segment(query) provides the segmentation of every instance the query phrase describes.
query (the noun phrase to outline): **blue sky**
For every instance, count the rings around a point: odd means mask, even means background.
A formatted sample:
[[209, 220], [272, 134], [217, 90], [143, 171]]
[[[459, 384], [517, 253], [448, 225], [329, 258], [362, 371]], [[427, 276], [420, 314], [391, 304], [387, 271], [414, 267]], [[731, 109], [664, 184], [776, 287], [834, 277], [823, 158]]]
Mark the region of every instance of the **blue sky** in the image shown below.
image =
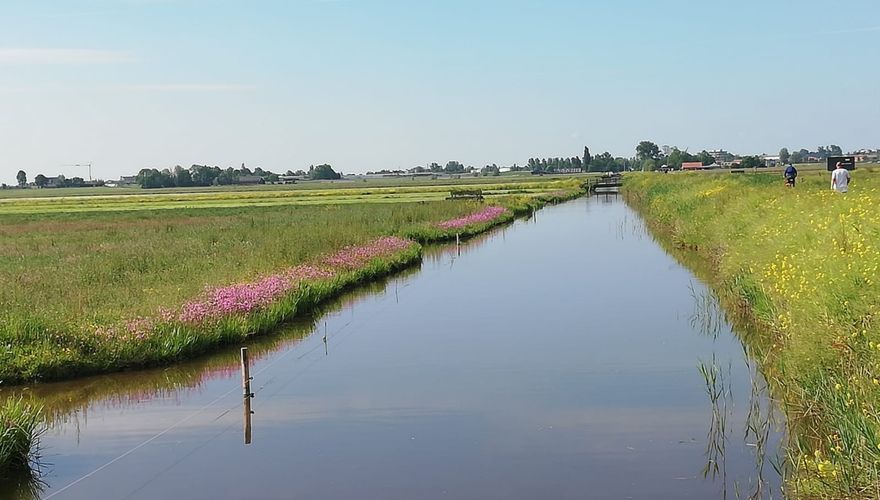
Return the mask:
[[14, 183], [15, 171], [86, 176], [85, 169], [63, 165], [93, 161], [95, 176], [107, 179], [148, 167], [200, 164], [259, 166], [278, 172], [328, 162], [346, 173], [454, 160], [473, 165], [523, 163], [531, 156], [578, 156], [584, 147], [630, 157], [639, 139], [697, 150], [720, 148], [742, 153], [759, 153], [836, 143], [847, 149], [880, 146], [880, 101], [875, 94], [880, 78], [880, 4], [874, 0], [830, 1], [446, 1], [440, 2], [357, 0], [226, 1], [194, 0], [0, 0], [0, 182]]

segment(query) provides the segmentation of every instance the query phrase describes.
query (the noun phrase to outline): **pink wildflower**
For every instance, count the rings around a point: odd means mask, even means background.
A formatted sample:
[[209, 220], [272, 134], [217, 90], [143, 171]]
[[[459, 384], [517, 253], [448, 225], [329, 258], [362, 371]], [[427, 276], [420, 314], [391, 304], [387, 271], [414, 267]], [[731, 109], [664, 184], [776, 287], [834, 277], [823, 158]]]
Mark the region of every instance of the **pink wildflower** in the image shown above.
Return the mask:
[[256, 282], [236, 284], [207, 290], [203, 297], [186, 303], [176, 318], [182, 322], [195, 323], [237, 313], [249, 313], [266, 306], [286, 295], [304, 282], [315, 281], [333, 278], [337, 273], [333, 266], [343, 271], [361, 267], [374, 258], [389, 255], [407, 248], [411, 245], [411, 241], [395, 237], [384, 237], [365, 245], [345, 247], [335, 254], [324, 259], [323, 263], [332, 267], [321, 267], [309, 265], [300, 265], [266, 277]]
[[444, 229], [455, 229], [474, 224], [492, 221], [507, 212], [507, 210], [501, 207], [491, 206], [470, 215], [445, 221], [437, 224], [437, 227]]

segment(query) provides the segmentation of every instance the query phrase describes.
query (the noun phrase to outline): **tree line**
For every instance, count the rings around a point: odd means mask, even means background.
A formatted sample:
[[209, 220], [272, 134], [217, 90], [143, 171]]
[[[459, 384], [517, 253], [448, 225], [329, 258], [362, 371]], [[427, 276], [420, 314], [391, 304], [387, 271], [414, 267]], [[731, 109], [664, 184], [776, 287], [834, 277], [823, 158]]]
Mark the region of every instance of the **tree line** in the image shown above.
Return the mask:
[[243, 164], [237, 169], [231, 168], [221, 169], [220, 167], [194, 164], [188, 170], [178, 165], [173, 169], [142, 169], [135, 178], [135, 182], [143, 188], [156, 188], [231, 185], [242, 183], [245, 177], [249, 183], [276, 183], [280, 181], [282, 175], [289, 177], [307, 178], [313, 180], [336, 179], [341, 178], [341, 174], [333, 170], [330, 164], [312, 165], [307, 172], [301, 170], [293, 171], [289, 170], [284, 174], [279, 174], [257, 167], [252, 170]]
[[839, 156], [843, 155], [842, 147], [834, 144], [827, 146], [818, 146], [817, 151], [812, 151], [802, 148], [799, 150], [790, 152], [785, 146], [779, 152], [780, 162], [785, 163], [806, 163], [812, 161], [820, 162], [831, 156]]

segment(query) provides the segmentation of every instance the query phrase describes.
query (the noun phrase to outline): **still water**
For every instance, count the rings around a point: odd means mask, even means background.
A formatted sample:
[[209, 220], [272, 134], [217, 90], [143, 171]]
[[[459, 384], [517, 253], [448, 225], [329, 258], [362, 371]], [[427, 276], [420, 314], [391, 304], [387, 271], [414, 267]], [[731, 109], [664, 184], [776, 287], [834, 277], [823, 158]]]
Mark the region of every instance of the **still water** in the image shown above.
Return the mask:
[[36, 386], [27, 389], [44, 401], [54, 423], [43, 439], [43, 484], [11, 491], [0, 486], [0, 496], [70, 499], [412, 498], [692, 498], [779, 497], [780, 479], [774, 468], [781, 434], [762, 381], [705, 285], [649, 238], [638, 216], [614, 196], [599, 196], [547, 208], [536, 215], [463, 244], [431, 249], [421, 266], [341, 298], [321, 313], [288, 326], [278, 335], [251, 343], [253, 386], [252, 444], [245, 445], [238, 347], [171, 368]]

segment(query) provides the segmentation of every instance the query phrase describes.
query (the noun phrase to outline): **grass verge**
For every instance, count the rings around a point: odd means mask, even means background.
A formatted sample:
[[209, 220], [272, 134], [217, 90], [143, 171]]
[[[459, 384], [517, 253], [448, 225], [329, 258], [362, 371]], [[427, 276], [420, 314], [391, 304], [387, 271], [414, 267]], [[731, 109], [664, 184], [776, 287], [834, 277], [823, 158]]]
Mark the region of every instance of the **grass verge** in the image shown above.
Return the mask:
[[761, 363], [765, 376], [786, 410], [789, 433], [787, 479], [789, 492], [798, 497], [847, 498], [880, 498], [880, 322], [880, 286], [877, 281], [880, 264], [880, 176], [869, 170], [856, 170], [850, 192], [844, 195], [830, 191], [826, 172], [802, 174], [795, 189], [784, 188], [781, 176], [768, 174], [649, 174], [628, 176], [624, 189], [627, 201], [643, 215], [654, 233], [667, 244], [700, 258], [711, 270], [710, 280], [729, 309], [746, 314], [763, 332], [744, 339]]

